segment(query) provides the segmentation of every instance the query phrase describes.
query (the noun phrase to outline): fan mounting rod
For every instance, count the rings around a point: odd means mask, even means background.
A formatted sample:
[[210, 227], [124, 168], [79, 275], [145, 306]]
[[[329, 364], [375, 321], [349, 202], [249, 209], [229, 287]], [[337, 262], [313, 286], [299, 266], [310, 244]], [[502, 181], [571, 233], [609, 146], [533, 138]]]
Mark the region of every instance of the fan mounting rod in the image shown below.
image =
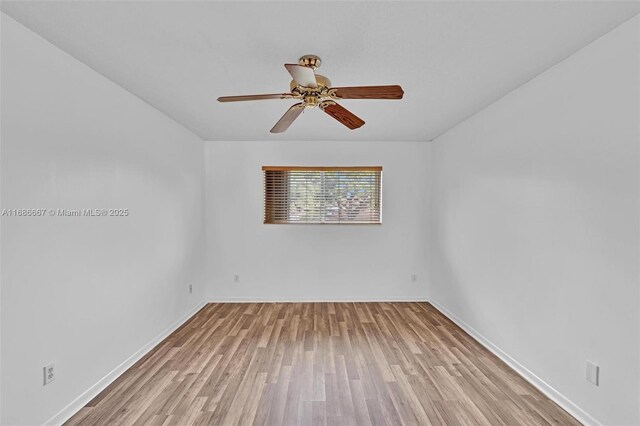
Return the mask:
[[315, 70], [320, 67], [321, 63], [321, 59], [318, 56], [314, 55], [305, 55], [299, 58], [299, 65], [311, 68]]

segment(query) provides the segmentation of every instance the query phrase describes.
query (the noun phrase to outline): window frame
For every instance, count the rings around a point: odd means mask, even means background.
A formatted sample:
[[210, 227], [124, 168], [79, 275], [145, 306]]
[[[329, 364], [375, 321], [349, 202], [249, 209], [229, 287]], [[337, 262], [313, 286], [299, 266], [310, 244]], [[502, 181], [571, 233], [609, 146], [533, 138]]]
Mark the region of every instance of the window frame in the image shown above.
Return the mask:
[[[262, 166], [263, 178], [263, 224], [272, 225], [382, 225], [382, 178], [383, 166]], [[284, 172], [293, 171], [326, 172], [338, 172], [342, 171], [349, 172], [378, 172], [377, 195], [378, 222], [366, 222], [334, 221], [309, 222], [303, 221], [273, 220], [267, 220], [269, 214], [273, 217], [273, 206], [269, 212], [267, 209], [267, 180], [266, 171], [280, 171]], [[290, 186], [288, 181], [287, 183], [285, 200], [279, 201], [288, 205]]]

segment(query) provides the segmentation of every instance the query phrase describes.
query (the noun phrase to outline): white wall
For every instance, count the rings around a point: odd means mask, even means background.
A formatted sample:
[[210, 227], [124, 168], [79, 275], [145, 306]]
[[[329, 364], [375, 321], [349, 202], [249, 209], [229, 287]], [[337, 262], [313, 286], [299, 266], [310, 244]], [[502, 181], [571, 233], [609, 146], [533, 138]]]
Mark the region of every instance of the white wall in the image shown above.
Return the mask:
[[[43, 423], [201, 302], [201, 256], [203, 249], [203, 144], [197, 137], [151, 107], [2, 14], [2, 132], [2, 208], [129, 208], [129, 217], [2, 217], [2, 425]], [[43, 388], [43, 366], [55, 360], [58, 378]], [[188, 295], [187, 283], [195, 284], [196, 292]]]
[[[639, 171], [640, 20], [637, 16], [435, 140], [432, 149], [431, 299], [472, 328], [601, 423], [614, 425], [640, 424], [639, 401], [640, 362], [639, 263]], [[588, 358], [601, 366], [601, 385], [596, 387], [585, 380], [585, 362]]]
[[[276, 142], [263, 141], [259, 142], [206, 142], [207, 240], [207, 297], [213, 301], [251, 301], [426, 300], [426, 244], [427, 196], [424, 191], [428, 170], [428, 143], [402, 142]], [[261, 169], [262, 165], [313, 165], [324, 166], [383, 165], [382, 225], [263, 225], [263, 179]], [[411, 282], [411, 274], [418, 274], [417, 282]], [[240, 282], [234, 283], [234, 274], [240, 275]]]

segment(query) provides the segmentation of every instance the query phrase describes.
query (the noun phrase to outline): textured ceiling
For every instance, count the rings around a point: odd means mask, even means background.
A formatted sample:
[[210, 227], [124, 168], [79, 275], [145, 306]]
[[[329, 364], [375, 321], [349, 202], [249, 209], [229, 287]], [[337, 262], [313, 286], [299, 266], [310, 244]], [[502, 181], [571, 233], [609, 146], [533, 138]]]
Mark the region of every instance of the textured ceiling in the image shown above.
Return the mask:
[[[428, 141], [540, 73], [639, 12], [639, 2], [239, 2], [114, 2], [2, 1], [2, 11], [207, 140], [359, 140]], [[306, 53], [318, 54], [324, 61], [318, 72], [329, 77], [335, 86], [401, 84], [406, 92], [403, 101], [342, 100], [343, 105], [368, 122], [361, 129], [350, 131], [318, 110], [307, 110], [285, 134], [273, 135], [268, 131], [293, 101], [280, 100], [219, 104], [214, 100], [222, 95], [286, 92], [290, 79], [283, 65]]]

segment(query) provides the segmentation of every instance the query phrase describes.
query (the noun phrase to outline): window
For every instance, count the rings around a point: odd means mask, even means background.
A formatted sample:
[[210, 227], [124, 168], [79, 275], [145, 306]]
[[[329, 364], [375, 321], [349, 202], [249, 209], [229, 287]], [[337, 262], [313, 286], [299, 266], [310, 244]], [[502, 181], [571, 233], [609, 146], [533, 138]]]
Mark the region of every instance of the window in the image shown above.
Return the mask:
[[264, 166], [264, 223], [273, 224], [381, 224], [381, 183], [382, 167], [280, 167]]

